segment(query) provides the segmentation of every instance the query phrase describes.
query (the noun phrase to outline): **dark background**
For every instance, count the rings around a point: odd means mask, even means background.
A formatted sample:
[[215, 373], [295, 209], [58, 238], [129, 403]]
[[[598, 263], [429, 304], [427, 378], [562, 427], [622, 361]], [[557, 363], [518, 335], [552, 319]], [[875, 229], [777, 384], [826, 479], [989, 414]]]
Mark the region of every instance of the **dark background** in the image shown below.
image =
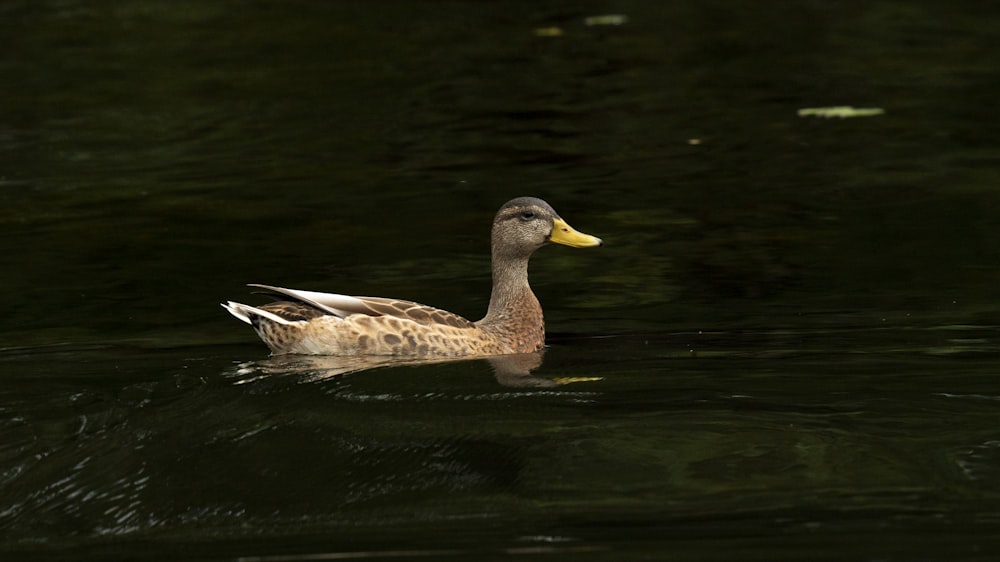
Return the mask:
[[[0, 546], [20, 556], [127, 559], [152, 552], [168, 557], [223, 558], [369, 552], [460, 557], [554, 552], [595, 559], [645, 555], [683, 560], [776, 559], [988, 560], [1000, 549], [1000, 391], [996, 382], [1000, 151], [996, 142], [1000, 9], [978, 1], [611, 2], [10, 1], [0, 4], [0, 425]], [[256, 302], [244, 283], [413, 299], [479, 319], [489, 298], [488, 228], [502, 202], [519, 195], [542, 196], [575, 227], [606, 240], [599, 250], [542, 249], [532, 261], [532, 283], [546, 311], [551, 346], [537, 377], [602, 379], [531, 390], [502, 387], [484, 362], [384, 369], [320, 381], [293, 376], [248, 378], [237, 364], [266, 358], [266, 348], [216, 304], [227, 299]], [[838, 105], [884, 108], [885, 115], [844, 119], [802, 118], [797, 109]], [[585, 25], [586, 16], [627, 15], [623, 25]]]

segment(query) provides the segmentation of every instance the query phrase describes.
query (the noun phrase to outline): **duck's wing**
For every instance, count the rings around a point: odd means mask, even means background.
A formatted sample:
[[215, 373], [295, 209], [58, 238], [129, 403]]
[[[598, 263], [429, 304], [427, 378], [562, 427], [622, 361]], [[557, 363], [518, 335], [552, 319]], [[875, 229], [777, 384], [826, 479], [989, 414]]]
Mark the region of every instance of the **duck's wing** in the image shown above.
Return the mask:
[[357, 314], [372, 316], [388, 316], [407, 319], [422, 324], [430, 325], [437, 324], [461, 328], [469, 328], [475, 326], [472, 322], [459, 315], [436, 308], [405, 300], [377, 297], [364, 297], [291, 289], [259, 284], [250, 284], [249, 286], [263, 289], [269, 292], [278, 294], [313, 307], [327, 314], [342, 318]]
[[250, 284], [247, 286], [263, 289], [267, 292], [289, 297], [294, 301], [306, 304], [327, 314], [343, 318], [352, 314], [376, 315], [369, 311], [362, 300], [356, 297], [331, 293], [326, 293], [285, 288], [260, 284]]

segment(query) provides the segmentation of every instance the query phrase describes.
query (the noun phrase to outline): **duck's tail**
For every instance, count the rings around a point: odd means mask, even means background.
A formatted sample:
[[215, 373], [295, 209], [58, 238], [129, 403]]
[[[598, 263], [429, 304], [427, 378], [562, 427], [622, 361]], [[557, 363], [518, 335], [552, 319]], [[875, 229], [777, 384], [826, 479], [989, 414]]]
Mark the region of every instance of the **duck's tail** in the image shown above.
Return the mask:
[[265, 318], [279, 324], [287, 325], [292, 324], [292, 322], [273, 313], [259, 308], [231, 301], [227, 301], [227, 303], [221, 303], [221, 306], [238, 319], [256, 328], [259, 323], [253, 322], [254, 318]]

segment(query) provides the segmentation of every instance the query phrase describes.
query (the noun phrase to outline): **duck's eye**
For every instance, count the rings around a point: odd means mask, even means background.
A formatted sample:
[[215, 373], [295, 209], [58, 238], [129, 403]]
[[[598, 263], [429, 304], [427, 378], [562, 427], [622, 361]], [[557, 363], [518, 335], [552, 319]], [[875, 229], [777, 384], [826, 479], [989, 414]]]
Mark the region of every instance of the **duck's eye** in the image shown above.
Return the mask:
[[521, 219], [526, 221], [534, 219], [536, 217], [536, 213], [533, 211], [527, 210], [521, 212], [520, 217]]

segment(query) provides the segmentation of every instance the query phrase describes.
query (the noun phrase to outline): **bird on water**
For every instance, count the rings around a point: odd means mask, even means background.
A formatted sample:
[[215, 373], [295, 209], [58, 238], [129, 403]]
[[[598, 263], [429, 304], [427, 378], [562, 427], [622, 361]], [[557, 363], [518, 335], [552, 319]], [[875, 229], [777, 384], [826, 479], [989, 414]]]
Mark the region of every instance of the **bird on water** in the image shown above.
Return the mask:
[[564, 221], [548, 203], [535, 197], [520, 197], [507, 202], [499, 209], [493, 221], [491, 242], [492, 260], [492, 294], [486, 315], [478, 321], [470, 321], [456, 314], [409, 301], [390, 298], [350, 296], [254, 284], [250, 285], [277, 295], [278, 301], [256, 307], [230, 301], [222, 305], [234, 316], [250, 325], [275, 355], [287, 354], [336, 355], [346, 356], [385, 355], [412, 357], [471, 357], [535, 352], [543, 348], [545, 336], [542, 309], [528, 282], [528, 260], [535, 251], [551, 242], [578, 248], [601, 246], [601, 239], [575, 230]]

